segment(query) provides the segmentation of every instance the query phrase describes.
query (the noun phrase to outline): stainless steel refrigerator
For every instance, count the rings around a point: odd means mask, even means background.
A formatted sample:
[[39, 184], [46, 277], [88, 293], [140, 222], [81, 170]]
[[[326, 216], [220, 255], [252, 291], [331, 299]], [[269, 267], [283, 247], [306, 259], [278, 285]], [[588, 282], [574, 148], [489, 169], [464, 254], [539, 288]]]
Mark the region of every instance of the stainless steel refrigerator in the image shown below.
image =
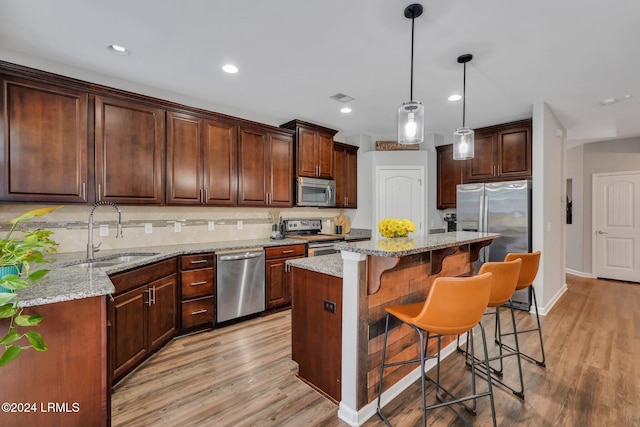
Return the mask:
[[[531, 214], [532, 186], [530, 180], [480, 184], [463, 184], [457, 186], [457, 231], [473, 231], [499, 233], [501, 237], [497, 239], [490, 245], [482, 249], [476, 265], [476, 273], [484, 262], [491, 261], [503, 261], [507, 253], [514, 252], [531, 252]], [[516, 292], [512, 299], [515, 308], [529, 310], [531, 302], [530, 288]]]

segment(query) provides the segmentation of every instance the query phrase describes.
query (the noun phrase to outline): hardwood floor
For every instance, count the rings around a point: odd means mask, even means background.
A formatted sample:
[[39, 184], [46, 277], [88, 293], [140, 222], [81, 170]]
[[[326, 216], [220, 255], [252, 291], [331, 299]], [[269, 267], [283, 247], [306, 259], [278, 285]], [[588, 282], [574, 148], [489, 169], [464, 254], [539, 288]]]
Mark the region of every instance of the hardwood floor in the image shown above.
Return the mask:
[[[290, 312], [283, 312], [217, 330], [174, 340], [116, 386], [112, 399], [112, 426], [348, 426], [337, 418], [337, 406], [294, 377], [297, 367], [291, 360]], [[640, 426], [640, 284], [590, 279], [567, 276], [568, 290], [547, 316], [542, 317], [547, 364], [546, 369], [524, 361], [525, 402], [508, 392], [496, 387], [494, 391], [498, 424], [504, 426]], [[412, 426], [421, 424], [419, 381], [385, 407], [385, 413], [395, 426]], [[463, 365], [462, 355], [454, 354], [443, 362], [443, 381], [454, 390], [464, 392], [470, 373]], [[449, 410], [439, 409], [428, 413], [428, 425], [463, 425]], [[477, 416], [466, 416], [475, 426], [491, 426], [488, 399], [480, 399]], [[516, 381], [514, 359], [505, 366], [505, 381]], [[535, 351], [537, 339], [534, 333], [520, 343], [526, 350]], [[518, 325], [533, 322], [533, 315], [518, 311]], [[376, 415], [363, 425], [372, 427], [384, 426]], [[504, 326], [509, 317], [503, 315]]]

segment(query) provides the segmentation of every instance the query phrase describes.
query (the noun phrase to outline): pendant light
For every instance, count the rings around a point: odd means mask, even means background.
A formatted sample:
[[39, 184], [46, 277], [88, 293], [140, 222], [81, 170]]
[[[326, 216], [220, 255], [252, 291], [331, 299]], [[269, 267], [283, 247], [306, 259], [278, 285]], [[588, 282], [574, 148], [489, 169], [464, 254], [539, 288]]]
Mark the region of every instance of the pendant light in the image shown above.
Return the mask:
[[463, 116], [462, 127], [457, 129], [454, 133], [453, 152], [453, 156], [454, 160], [462, 160], [474, 158], [474, 132], [472, 129], [465, 127], [466, 99], [466, 64], [472, 60], [473, 55], [469, 54], [465, 54], [458, 57], [458, 63], [462, 63], [464, 67], [463, 82]]
[[413, 4], [406, 7], [404, 11], [404, 16], [412, 21], [411, 40], [411, 71], [410, 94], [410, 100], [402, 104], [398, 111], [398, 144], [418, 144], [423, 142], [424, 138], [424, 107], [421, 102], [413, 100], [413, 70], [414, 36], [414, 26], [415, 18], [421, 16], [423, 9], [422, 4]]

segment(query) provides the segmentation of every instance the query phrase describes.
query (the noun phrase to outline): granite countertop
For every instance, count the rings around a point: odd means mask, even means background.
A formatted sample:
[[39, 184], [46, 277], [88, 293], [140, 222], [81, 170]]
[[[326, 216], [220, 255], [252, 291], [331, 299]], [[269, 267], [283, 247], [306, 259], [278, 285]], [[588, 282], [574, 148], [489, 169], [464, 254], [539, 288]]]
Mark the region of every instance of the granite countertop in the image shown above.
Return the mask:
[[342, 278], [343, 276], [343, 267], [342, 258], [340, 253], [332, 254], [306, 258], [300, 258], [286, 261], [286, 265], [293, 266], [320, 273]]
[[463, 232], [455, 232], [397, 238], [383, 238], [376, 240], [350, 243], [348, 242], [340, 242], [333, 245], [337, 249], [343, 251], [359, 253], [369, 255], [388, 257], [395, 257], [411, 255], [449, 247], [456, 246], [497, 238], [501, 235], [493, 233]]
[[42, 264], [37, 267], [51, 270], [38, 284], [29, 288], [17, 291], [20, 307], [36, 306], [46, 304], [111, 294], [116, 290], [108, 276], [114, 274], [181, 255], [213, 252], [226, 250], [258, 248], [296, 244], [300, 244], [301, 240], [287, 239], [278, 240], [264, 239], [246, 240], [146, 247], [103, 251], [97, 252], [95, 258], [98, 261], [125, 255], [150, 255], [140, 259], [102, 268], [79, 266], [86, 259], [86, 253], [80, 252], [54, 254], [47, 256], [48, 264]]

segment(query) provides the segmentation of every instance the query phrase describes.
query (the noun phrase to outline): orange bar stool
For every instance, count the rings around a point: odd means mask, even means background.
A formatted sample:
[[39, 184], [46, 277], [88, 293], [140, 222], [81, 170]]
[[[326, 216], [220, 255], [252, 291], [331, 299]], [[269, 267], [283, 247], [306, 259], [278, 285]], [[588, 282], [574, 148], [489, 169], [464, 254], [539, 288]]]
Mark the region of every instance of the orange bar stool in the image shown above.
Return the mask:
[[[472, 394], [461, 398], [455, 397], [440, 384], [440, 363], [441, 335], [459, 335], [465, 333], [478, 324], [487, 306], [491, 291], [491, 273], [470, 277], [439, 277], [434, 281], [424, 302], [386, 307], [385, 329], [377, 404], [377, 413], [388, 426], [392, 425], [382, 413], [381, 400], [385, 368], [412, 363], [420, 363], [422, 395], [422, 414], [423, 426], [426, 426], [427, 411], [441, 407], [447, 406], [467, 425], [468, 421], [457, 411], [449, 406], [460, 403], [466, 410], [475, 414], [476, 398], [489, 396], [494, 427], [497, 425], [491, 381], [487, 381], [487, 392], [476, 392], [475, 376], [475, 363], [471, 364], [472, 372], [471, 378], [472, 386]], [[394, 316], [411, 327], [417, 332], [419, 339], [420, 354], [419, 358], [389, 363], [385, 363], [390, 316]], [[439, 403], [427, 406], [426, 401], [426, 379], [436, 386], [435, 395]], [[425, 371], [425, 360], [436, 358], [436, 379], [431, 378]], [[488, 354], [484, 329], [480, 324], [484, 352], [485, 370], [489, 370]], [[433, 355], [426, 356], [429, 339], [437, 338], [437, 352]], [[464, 403], [468, 400], [473, 400], [473, 407]], [[448, 396], [446, 402], [442, 392]], [[473, 333], [469, 336], [473, 343]]]
[[[493, 311], [486, 312], [485, 315], [494, 315], [497, 330], [500, 331], [500, 307], [511, 299], [517, 285], [521, 268], [522, 260], [516, 259], [512, 261], [500, 262], [486, 262], [481, 267], [477, 274], [492, 273], [492, 281], [491, 292], [487, 307], [493, 309]], [[510, 390], [519, 398], [524, 399], [524, 385], [517, 334], [515, 334], [515, 350], [506, 349], [502, 346], [498, 345], [499, 355], [489, 358], [489, 362], [499, 360], [499, 368], [495, 368], [490, 365], [490, 371], [484, 371], [480, 370], [486, 377]], [[518, 390], [502, 381], [504, 366], [503, 360], [508, 357], [516, 357], [519, 376], [520, 386]], [[516, 325], [515, 316], [513, 307], [510, 306], [512, 324], [515, 331]], [[458, 345], [458, 350], [464, 352], [468, 358], [468, 354], [470, 330], [467, 334], [467, 342], [466, 351], [461, 349]], [[476, 364], [482, 362], [476, 358], [471, 360]]]
[[513, 335], [517, 336], [523, 334], [537, 331], [539, 338], [541, 358], [537, 359], [532, 356], [520, 352], [521, 356], [545, 368], [545, 355], [538, 308], [536, 294], [533, 282], [537, 274], [541, 255], [540, 251], [532, 253], [508, 253], [505, 258], [505, 261], [510, 261], [516, 259], [522, 259], [522, 264], [516, 290], [531, 288], [536, 315], [537, 327], [525, 330], [515, 330], [511, 332], [503, 333], [496, 330], [496, 340], [499, 345], [512, 351], [516, 350], [502, 342], [502, 338], [508, 336]]

